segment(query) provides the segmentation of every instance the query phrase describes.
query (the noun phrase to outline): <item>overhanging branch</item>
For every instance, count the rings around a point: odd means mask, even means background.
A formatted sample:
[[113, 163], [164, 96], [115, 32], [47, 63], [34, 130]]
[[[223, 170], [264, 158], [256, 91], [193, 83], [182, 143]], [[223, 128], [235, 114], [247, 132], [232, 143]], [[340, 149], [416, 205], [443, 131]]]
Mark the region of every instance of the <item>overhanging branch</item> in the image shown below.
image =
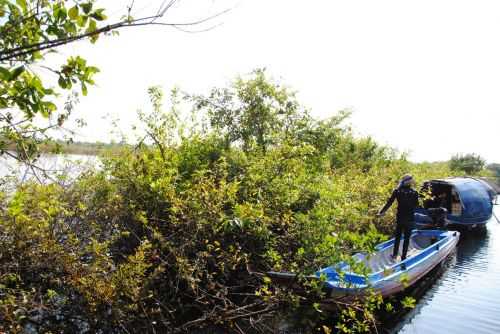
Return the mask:
[[[50, 40], [32, 44], [19, 46], [15, 48], [4, 50], [0, 52], [0, 62], [17, 61], [30, 54], [41, 51], [54, 48], [80, 40], [88, 38], [115, 30], [128, 27], [151, 26], [164, 26], [176, 28], [182, 31], [192, 32], [184, 29], [186, 27], [193, 26], [197, 26], [212, 20], [230, 11], [232, 9], [227, 9], [225, 10], [210, 16], [199, 20], [188, 22], [168, 23], [170, 22], [158, 22], [157, 20], [163, 17], [166, 13], [176, 1], [172, 0], [167, 4], [163, 3], [156, 15], [144, 17], [132, 20], [125, 20], [99, 28], [93, 31], [74, 36]], [[208, 29], [200, 30], [198, 32], [206, 31], [212, 29], [217, 26], [213, 26]]]

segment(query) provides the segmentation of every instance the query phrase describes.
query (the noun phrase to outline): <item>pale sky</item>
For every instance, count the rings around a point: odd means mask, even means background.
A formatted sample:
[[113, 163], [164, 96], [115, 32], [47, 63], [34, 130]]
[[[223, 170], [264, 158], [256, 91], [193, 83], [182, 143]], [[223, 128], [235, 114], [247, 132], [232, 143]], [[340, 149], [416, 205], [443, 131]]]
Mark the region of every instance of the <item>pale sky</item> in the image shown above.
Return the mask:
[[[109, 141], [109, 122], [101, 118], [108, 113], [115, 115], [126, 125], [133, 122], [137, 109], [147, 106], [147, 87], [160, 84], [166, 91], [175, 85], [188, 92], [203, 93], [215, 86], [226, 86], [237, 74], [245, 74], [256, 68], [266, 67], [274, 78], [296, 90], [300, 101], [318, 118], [326, 118], [347, 107], [354, 112], [350, 122], [359, 134], [372, 136], [380, 142], [410, 153], [410, 159], [417, 161], [448, 160], [453, 153], [477, 152], [490, 162], [500, 162], [497, 134], [500, 124], [500, 2], [496, 0], [424, 0], [416, 1], [394, 0], [184, 0], [168, 14], [172, 21], [197, 19], [229, 7], [235, 8], [213, 22], [224, 24], [208, 32], [191, 34], [164, 27], [150, 27], [121, 30], [120, 36], [101, 40], [95, 45], [79, 43], [62, 50], [65, 55], [81, 54], [102, 70], [96, 78], [97, 87], [93, 87], [77, 107], [77, 116], [85, 118], [89, 126], [81, 131], [84, 140]], [[111, 17], [117, 17], [129, 1], [103, 0]], [[152, 13], [162, 0], [135, 0], [135, 6], [145, 14]]]

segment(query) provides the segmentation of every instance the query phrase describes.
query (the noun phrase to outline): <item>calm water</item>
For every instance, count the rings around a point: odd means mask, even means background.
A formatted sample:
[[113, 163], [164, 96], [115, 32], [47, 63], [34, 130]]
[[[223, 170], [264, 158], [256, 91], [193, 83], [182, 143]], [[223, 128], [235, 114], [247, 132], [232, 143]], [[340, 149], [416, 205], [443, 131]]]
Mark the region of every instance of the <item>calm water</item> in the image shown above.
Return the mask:
[[[419, 300], [416, 308], [406, 315], [391, 333], [406, 334], [449, 333], [457, 334], [466, 333], [480, 334], [485, 333], [500, 333], [500, 225], [493, 217], [484, 233], [469, 233], [463, 232], [457, 249], [456, 258], [450, 263], [448, 268], [437, 281], [435, 281]], [[500, 207], [495, 205], [495, 212], [500, 218]]]
[[[76, 176], [92, 166], [99, 166], [99, 161], [96, 156], [80, 155], [50, 155], [42, 155], [38, 161], [35, 164], [46, 172], [46, 175], [53, 177], [63, 175], [70, 176], [68, 177]], [[7, 177], [16, 180], [28, 180], [34, 178], [34, 173], [36, 173], [41, 180], [45, 180], [44, 173], [37, 169], [31, 169], [7, 156], [0, 156], [0, 179]]]

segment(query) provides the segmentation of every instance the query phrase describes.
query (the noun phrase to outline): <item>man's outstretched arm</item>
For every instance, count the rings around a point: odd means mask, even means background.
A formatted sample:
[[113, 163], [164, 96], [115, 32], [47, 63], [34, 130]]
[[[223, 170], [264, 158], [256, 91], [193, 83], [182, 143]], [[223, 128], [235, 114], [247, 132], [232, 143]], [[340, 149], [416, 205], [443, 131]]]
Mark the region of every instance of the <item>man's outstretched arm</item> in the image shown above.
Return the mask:
[[393, 203], [396, 198], [396, 190], [394, 190], [391, 195], [387, 202], [384, 206], [377, 214], [377, 216], [381, 216], [385, 214], [385, 213], [390, 207]]

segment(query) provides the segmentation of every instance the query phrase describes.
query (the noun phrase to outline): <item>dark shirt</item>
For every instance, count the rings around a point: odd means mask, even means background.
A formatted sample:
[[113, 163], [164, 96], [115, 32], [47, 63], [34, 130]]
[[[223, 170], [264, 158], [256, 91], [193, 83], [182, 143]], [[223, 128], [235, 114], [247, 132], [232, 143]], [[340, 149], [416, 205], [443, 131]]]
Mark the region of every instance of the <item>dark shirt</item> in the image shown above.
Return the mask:
[[415, 208], [419, 205], [418, 200], [419, 196], [418, 192], [410, 187], [402, 187], [395, 189], [385, 205], [380, 211], [381, 214], [385, 213], [396, 199], [398, 203], [397, 212], [396, 218], [398, 223], [410, 222], [414, 220], [414, 216]]

